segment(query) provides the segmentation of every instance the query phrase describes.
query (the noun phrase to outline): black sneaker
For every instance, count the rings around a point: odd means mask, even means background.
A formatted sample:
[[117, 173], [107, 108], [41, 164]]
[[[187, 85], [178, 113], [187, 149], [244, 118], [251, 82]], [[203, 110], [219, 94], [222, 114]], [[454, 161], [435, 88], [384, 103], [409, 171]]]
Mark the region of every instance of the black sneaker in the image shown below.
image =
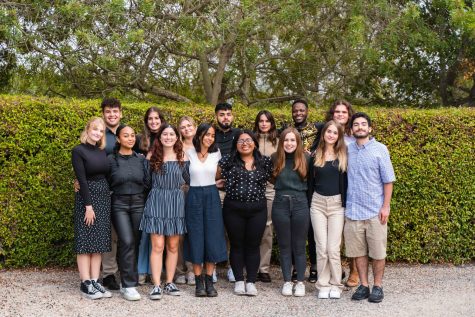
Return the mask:
[[81, 282], [80, 289], [83, 295], [84, 296], [89, 299], [99, 299], [103, 297], [102, 293], [95, 288], [90, 280], [85, 280], [87, 281]]
[[158, 286], [154, 286], [149, 296], [151, 300], [158, 300], [162, 298], [162, 290], [159, 284]]
[[297, 272], [298, 271], [294, 270], [293, 269], [291, 278], [292, 282], [296, 283], [298, 282], [297, 277]]
[[368, 301], [371, 302], [375, 303], [379, 303], [383, 300], [384, 296], [383, 290], [382, 287], [377, 286], [373, 286], [371, 294], [369, 296]]
[[166, 284], [164, 288], [164, 293], [170, 295], [174, 296], [178, 296], [182, 294], [180, 292], [179, 290], [174, 283], [166, 283]]
[[260, 273], [260, 271], [257, 275], [257, 277], [256, 281], [259, 281], [265, 283], [271, 283], [271, 278], [269, 274], [270, 273]]
[[351, 299], [354, 300], [361, 300], [366, 299], [370, 296], [370, 292], [369, 287], [361, 285], [360, 285], [352, 296]]
[[312, 283], [316, 283], [318, 279], [318, 274], [316, 270], [310, 270], [310, 273], [308, 278], [308, 282]]
[[103, 297], [106, 298], [111, 298], [112, 296], [112, 294], [107, 290], [98, 282], [94, 280], [91, 280], [91, 282], [95, 289], [102, 293]]
[[110, 290], [119, 290], [120, 288], [120, 287], [117, 282], [116, 283], [115, 277], [112, 273], [111, 275], [108, 275], [103, 278], [103, 286], [109, 289]]

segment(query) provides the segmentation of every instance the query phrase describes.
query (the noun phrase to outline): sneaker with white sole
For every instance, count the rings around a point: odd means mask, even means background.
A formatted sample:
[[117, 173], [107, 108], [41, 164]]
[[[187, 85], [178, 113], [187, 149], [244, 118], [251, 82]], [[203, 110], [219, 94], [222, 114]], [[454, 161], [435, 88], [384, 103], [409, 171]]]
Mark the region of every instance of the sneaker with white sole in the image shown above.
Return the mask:
[[82, 282], [80, 288], [81, 291], [83, 295], [84, 296], [89, 299], [96, 300], [94, 299], [99, 299], [103, 297], [102, 293], [95, 288], [90, 280], [85, 280], [87, 281]]
[[318, 294], [318, 299], [328, 299], [329, 297], [330, 290], [327, 288], [324, 288], [320, 289], [320, 290]]
[[214, 269], [213, 272], [212, 277], [212, 281], [213, 283], [217, 283], [218, 279], [216, 269]]
[[292, 296], [293, 284], [293, 283], [289, 281], [290, 282], [285, 282], [283, 285], [282, 290], [281, 292], [283, 296]]
[[195, 276], [193, 272], [188, 272], [186, 275], [187, 285], [193, 286], [196, 285]]
[[235, 283], [234, 290], [234, 294], [239, 295], [246, 295], [246, 292], [245, 285], [244, 281], [236, 281]]
[[100, 283], [94, 280], [91, 280], [91, 282], [95, 289], [96, 289], [101, 293], [103, 298], [110, 298], [112, 297], [112, 293], [104, 288]]
[[247, 284], [246, 282], [246, 295], [249, 296], [256, 296], [257, 294], [257, 290], [255, 286], [255, 283], [248, 282]]
[[298, 297], [302, 297], [305, 296], [305, 285], [302, 281], [296, 283], [294, 291], [294, 296]]
[[141, 297], [135, 287], [131, 287], [123, 288], [123, 286], [120, 290], [120, 292], [125, 299], [131, 301], [136, 301], [141, 299]]
[[178, 275], [175, 279], [175, 283], [178, 284], [186, 284], [186, 278], [184, 274], [180, 274], [182, 275]]
[[175, 296], [180, 296], [181, 294], [180, 290], [177, 287], [174, 283], [166, 283], [166, 284], [164, 288], [164, 293], [168, 295]]
[[329, 294], [329, 298], [332, 299], [340, 299], [341, 295], [340, 290], [336, 289], [331, 289]]
[[234, 274], [232, 270], [232, 268], [229, 268], [227, 272], [227, 278], [229, 282], [235, 282], [236, 280]]
[[162, 290], [160, 286], [161, 285], [157, 285], [153, 287], [152, 291], [151, 291], [149, 296], [151, 300], [159, 300], [161, 299], [163, 295]]

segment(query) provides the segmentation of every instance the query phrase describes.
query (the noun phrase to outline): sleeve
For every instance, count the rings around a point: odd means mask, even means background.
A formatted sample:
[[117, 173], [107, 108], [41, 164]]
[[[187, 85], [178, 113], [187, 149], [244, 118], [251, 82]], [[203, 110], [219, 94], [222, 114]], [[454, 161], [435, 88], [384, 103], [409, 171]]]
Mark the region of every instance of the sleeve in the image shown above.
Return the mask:
[[107, 156], [107, 160], [109, 167], [108, 173], [106, 175], [107, 180], [110, 186], [112, 183], [112, 178], [113, 170], [114, 158], [113, 154], [111, 154]]
[[222, 170], [224, 175], [229, 169], [230, 167], [230, 155], [228, 154], [226, 155], [225, 155], [219, 160], [218, 165]]
[[311, 203], [314, 190], [314, 176], [315, 171], [314, 164], [314, 159], [315, 158], [311, 157], [308, 162], [308, 166], [307, 183], [307, 196], [308, 204], [310, 207]]
[[265, 177], [266, 183], [271, 178], [273, 170], [273, 164], [271, 159], [269, 158], [271, 157], [264, 156], [263, 157], [265, 164], [264, 163], [265, 171]]
[[340, 177], [340, 181], [339, 185], [341, 197], [342, 205], [342, 207], [346, 207], [347, 190], [348, 186], [348, 177], [347, 172], [341, 172], [339, 173]]
[[80, 190], [79, 193], [83, 200], [86, 206], [92, 205], [92, 201], [89, 189], [88, 187], [86, 171], [84, 163], [84, 158], [82, 157], [80, 149], [76, 147], [72, 151], [72, 163], [75, 174], [80, 186]]
[[185, 164], [183, 168], [182, 176], [186, 184], [190, 185], [190, 174], [189, 169], [190, 165], [190, 161], [185, 161]]
[[389, 183], [395, 182], [395, 175], [393, 167], [391, 161], [389, 152], [386, 146], [382, 145], [381, 155], [382, 154], [379, 159], [379, 168], [381, 179], [381, 180], [384, 184]]
[[148, 160], [144, 158], [143, 161], [144, 181], [143, 179], [144, 185], [144, 190], [147, 194], [149, 190], [150, 192], [152, 180], [150, 164], [149, 160]]

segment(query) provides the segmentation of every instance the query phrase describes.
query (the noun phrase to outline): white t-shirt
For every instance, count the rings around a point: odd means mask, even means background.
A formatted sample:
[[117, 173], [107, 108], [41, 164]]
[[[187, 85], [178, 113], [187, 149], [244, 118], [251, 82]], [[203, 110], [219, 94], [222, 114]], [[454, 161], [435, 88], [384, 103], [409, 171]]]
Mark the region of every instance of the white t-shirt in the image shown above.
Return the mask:
[[215, 179], [219, 160], [221, 159], [221, 154], [219, 150], [213, 153], [209, 153], [205, 161], [203, 162], [199, 160], [198, 155], [195, 149], [191, 148], [186, 152], [188, 156], [190, 163], [189, 169], [190, 175], [190, 186], [196, 186], [194, 187], [215, 185]]

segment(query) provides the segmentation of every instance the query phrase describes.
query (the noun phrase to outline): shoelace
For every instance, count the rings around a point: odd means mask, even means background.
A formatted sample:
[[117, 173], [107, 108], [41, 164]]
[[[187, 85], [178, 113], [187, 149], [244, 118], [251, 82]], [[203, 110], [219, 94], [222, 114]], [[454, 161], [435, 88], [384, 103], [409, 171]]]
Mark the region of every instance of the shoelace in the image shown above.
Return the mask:
[[105, 291], [104, 287], [99, 283], [95, 281], [92, 281], [92, 285], [95, 286], [93, 287], [102, 293], [106, 292]]

